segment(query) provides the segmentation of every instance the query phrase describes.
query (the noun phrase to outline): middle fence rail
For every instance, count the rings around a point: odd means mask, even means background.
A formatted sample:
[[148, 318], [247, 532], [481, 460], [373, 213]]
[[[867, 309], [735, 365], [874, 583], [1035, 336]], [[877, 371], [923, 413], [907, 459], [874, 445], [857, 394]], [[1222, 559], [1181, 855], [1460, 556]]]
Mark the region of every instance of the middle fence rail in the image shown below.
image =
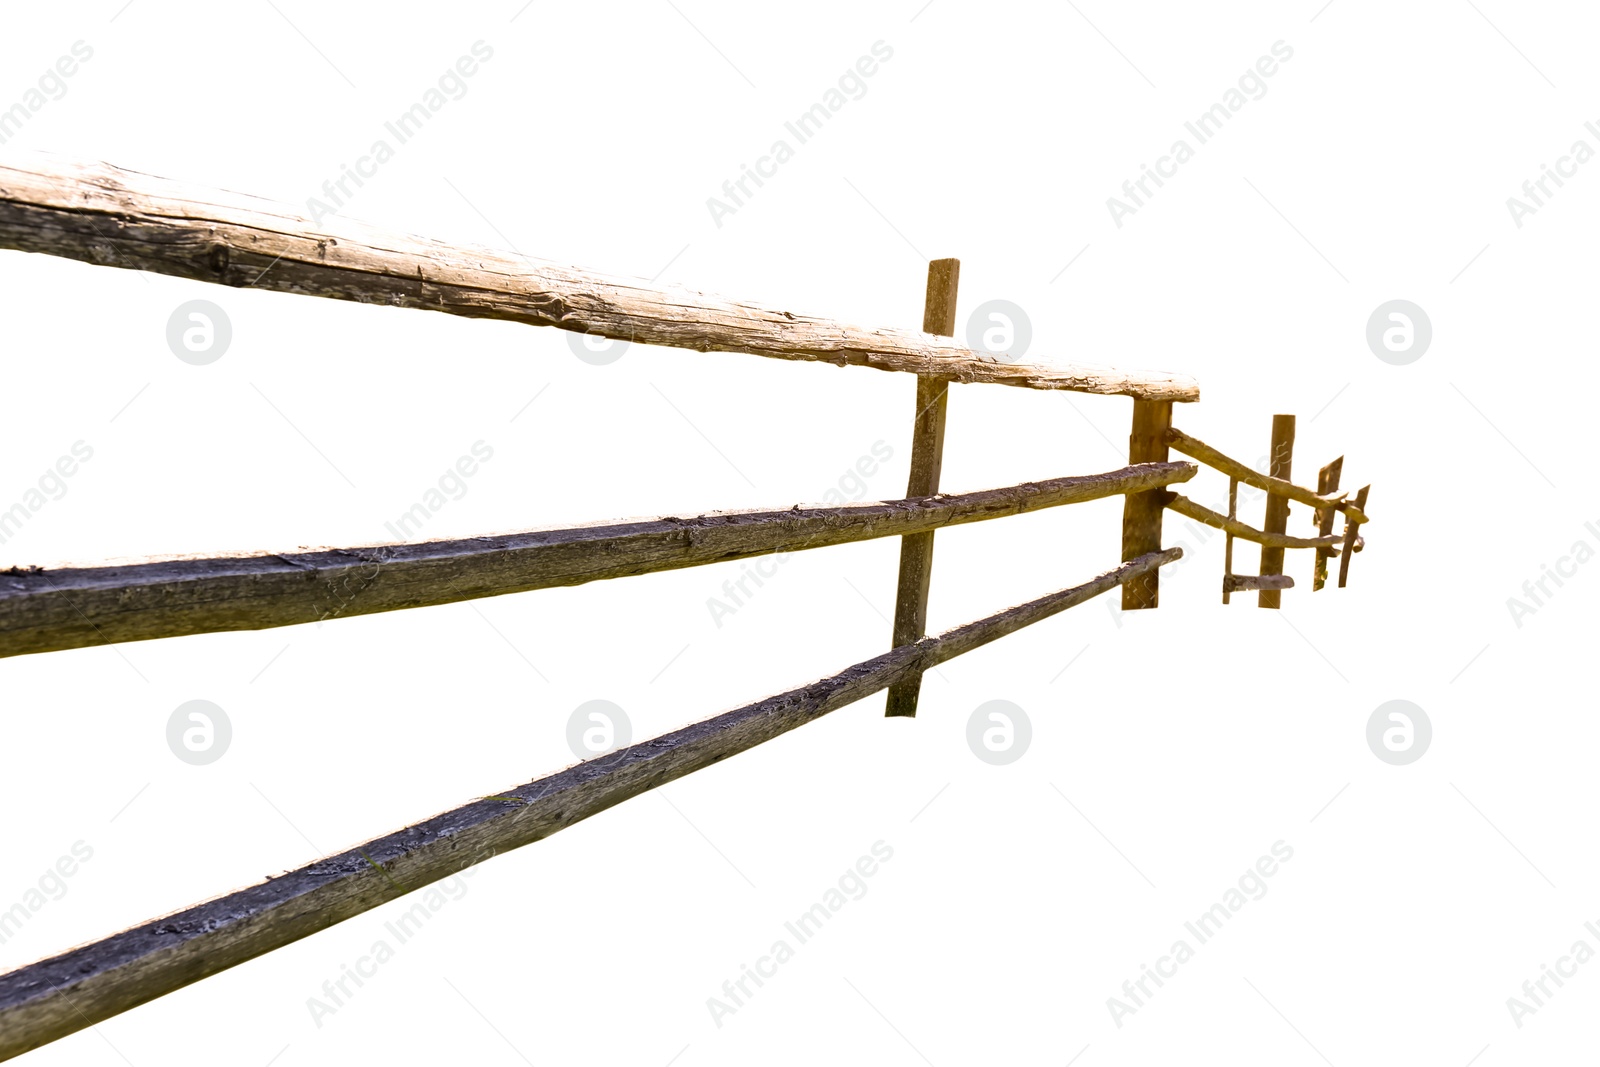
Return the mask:
[[[1269, 609], [1294, 581], [1281, 572], [1285, 549], [1315, 550], [1314, 590], [1324, 586], [1329, 559], [1339, 558], [1341, 587], [1361, 539], [1368, 490], [1338, 492], [1342, 457], [1322, 468], [1316, 493], [1290, 482], [1294, 417], [1274, 417], [1271, 474], [1262, 474], [1172, 427], [1172, 404], [1198, 400], [1198, 385], [1185, 375], [1067, 363], [1026, 363], [968, 349], [953, 337], [959, 265], [953, 258], [930, 262], [922, 331], [870, 329], [554, 265], [511, 253], [459, 248], [340, 221], [339, 232], [319, 232], [293, 209], [94, 164], [34, 160], [0, 164], [0, 247], [235, 286], [509, 320], [652, 344], [869, 367], [917, 375], [910, 479], [904, 500], [620, 521], [461, 539], [210, 558], [165, 558], [114, 566], [0, 569], [0, 658], [187, 635], [313, 623], [890, 537], [902, 538], [898, 594], [889, 651], [827, 677], [469, 803], [308, 865], [0, 976], [0, 1059], [16, 1056], [355, 916], [508, 850], [529, 844], [634, 796], [716, 763], [887, 688], [886, 714], [914, 716], [923, 671], [1119, 587], [1125, 608], [1157, 607], [1160, 569], [1183, 555], [1160, 544], [1167, 509], [1227, 531], [1223, 594], [1254, 588]], [[1133, 397], [1128, 467], [961, 494], [939, 493], [946, 411], [956, 384], [987, 383]], [[937, 529], [986, 520], [1123, 495], [1122, 563], [1092, 579], [934, 636], [923, 636]], [[1225, 517], [1171, 490], [1196, 476], [1198, 463], [1168, 460], [1173, 449], [1230, 477], [1230, 511]], [[1268, 494], [1264, 529], [1249, 527], [1236, 514], [1240, 481]], [[1232, 574], [1235, 538], [1261, 544], [1259, 575]], [[1285, 532], [1291, 502], [1313, 508], [1316, 537]]]
[[1191, 462], [1141, 464], [1102, 474], [1062, 478], [970, 493], [889, 501], [673, 517], [412, 544], [392, 544], [297, 553], [197, 559], [176, 558], [109, 567], [0, 572], [0, 657], [102, 644], [320, 622], [341, 617], [428, 606], [889, 537], [929, 533], [938, 529], [1158, 488], [1191, 479], [1199, 468]]

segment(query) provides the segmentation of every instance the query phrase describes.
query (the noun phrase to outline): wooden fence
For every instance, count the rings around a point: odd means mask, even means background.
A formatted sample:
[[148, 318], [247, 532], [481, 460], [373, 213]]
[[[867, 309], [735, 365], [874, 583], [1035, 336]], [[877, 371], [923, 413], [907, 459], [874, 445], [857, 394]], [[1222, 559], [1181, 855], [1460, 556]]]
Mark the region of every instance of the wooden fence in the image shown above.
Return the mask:
[[[899, 583], [889, 651], [820, 680], [476, 800], [343, 853], [0, 976], [0, 1060], [20, 1054], [383, 904], [504, 851], [531, 843], [622, 801], [722, 760], [886, 688], [889, 716], [915, 716], [923, 671], [1120, 586], [1124, 609], [1156, 608], [1160, 568], [1183, 555], [1160, 544], [1166, 509], [1227, 532], [1223, 602], [1235, 591], [1258, 590], [1260, 607], [1276, 608], [1293, 579], [1282, 572], [1286, 548], [1315, 549], [1314, 590], [1325, 585], [1328, 559], [1338, 558], [1341, 588], [1361, 538], [1367, 487], [1352, 498], [1338, 489], [1343, 457], [1322, 468], [1315, 493], [1290, 482], [1294, 417], [1274, 417], [1270, 474], [1264, 475], [1172, 427], [1173, 404], [1198, 400], [1198, 384], [1183, 375], [1058, 362], [1025, 363], [967, 349], [954, 339], [959, 263], [948, 259], [930, 263], [922, 332], [866, 328], [573, 269], [507, 253], [450, 246], [352, 224], [319, 232], [290, 208], [96, 165], [33, 160], [0, 166], [0, 247], [223, 284], [524, 322], [658, 345], [868, 367], [917, 374], [910, 478], [906, 499], [589, 525], [458, 540], [213, 559], [171, 558], [120, 566], [0, 571], [0, 657], [192, 634], [301, 624], [889, 537], [901, 538]], [[938, 492], [950, 384], [987, 383], [1133, 397], [1128, 465], [1117, 470], [953, 495]], [[924, 634], [936, 529], [1123, 495], [1122, 563], [1089, 580], [934, 636]], [[1199, 468], [1168, 457], [1173, 449], [1230, 477], [1230, 511], [1225, 517], [1171, 491]], [[1236, 514], [1240, 481], [1268, 494], [1263, 529], [1248, 527]], [[1235, 538], [1262, 545], [1258, 575], [1232, 573]], [[1312, 507], [1316, 536], [1286, 534], [1289, 503]]]

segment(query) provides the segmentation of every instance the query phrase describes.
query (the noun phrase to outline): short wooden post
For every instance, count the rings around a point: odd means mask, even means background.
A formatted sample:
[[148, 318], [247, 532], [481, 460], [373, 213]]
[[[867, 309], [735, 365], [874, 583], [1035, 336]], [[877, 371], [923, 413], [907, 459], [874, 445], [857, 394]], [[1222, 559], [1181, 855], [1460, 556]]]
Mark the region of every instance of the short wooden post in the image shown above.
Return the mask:
[[[928, 497], [938, 493], [946, 419], [948, 380], [918, 374], [910, 472], [906, 497]], [[933, 531], [903, 537], [892, 639], [893, 648], [912, 643], [924, 637], [934, 543]], [[922, 332], [944, 336], [954, 336], [960, 260], [952, 258], [929, 261]], [[920, 691], [921, 673], [914, 674], [888, 688], [886, 717], [915, 717]]]
[[[1346, 587], [1348, 571], [1351, 557], [1356, 550], [1357, 534], [1359, 523], [1351, 522], [1347, 514], [1343, 543], [1340, 556], [1339, 588]], [[1364, 512], [1367, 501], [1370, 485], [1361, 487], [1355, 498], [1356, 510]]]
[[[1272, 438], [1269, 474], [1276, 479], [1291, 480], [1292, 453], [1295, 433], [1295, 415], [1273, 415]], [[1286, 532], [1290, 501], [1284, 496], [1269, 494], [1266, 505], [1263, 532], [1282, 534]], [[1259, 574], [1263, 577], [1282, 575], [1285, 549], [1265, 546], [1261, 548]], [[1281, 600], [1281, 590], [1262, 587], [1258, 596], [1258, 607], [1279, 609]]]
[[[1127, 562], [1161, 549], [1163, 515], [1167, 492], [1163, 489], [1129, 494], [1125, 498], [1122, 532], [1122, 561]], [[1128, 463], [1165, 462], [1169, 456], [1167, 438], [1171, 423], [1172, 402], [1134, 399]], [[1159, 571], [1154, 570], [1123, 585], [1122, 608], [1128, 610], [1158, 607], [1159, 594]]]
[[[1343, 456], [1337, 458], [1319, 471], [1318, 490], [1319, 495], [1326, 495], [1337, 491], [1341, 477]], [[1315, 553], [1313, 591], [1321, 590], [1327, 582], [1327, 560], [1337, 553], [1328, 549], [1318, 548]], [[1319, 536], [1331, 535], [1336, 509], [1330, 507], [1315, 510]]]
[[[1233, 585], [1233, 571], [1232, 564], [1233, 558], [1234, 536], [1230, 531], [1225, 538], [1225, 563], [1222, 598], [1223, 605], [1229, 604]], [[1230, 478], [1228, 519], [1232, 520], [1237, 519], [1238, 478]]]

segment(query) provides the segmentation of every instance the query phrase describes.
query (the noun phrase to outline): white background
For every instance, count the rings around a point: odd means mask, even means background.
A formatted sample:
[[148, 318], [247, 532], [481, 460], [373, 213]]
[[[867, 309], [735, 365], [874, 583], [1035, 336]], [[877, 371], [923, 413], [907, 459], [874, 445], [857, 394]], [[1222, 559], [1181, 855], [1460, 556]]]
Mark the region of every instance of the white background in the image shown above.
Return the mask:
[[[884, 721], [880, 696], [483, 867], [414, 940], [320, 1027], [306, 1005], [412, 901], [397, 902], [30, 1054], [42, 1064], [318, 1064], [361, 1060], [656, 1064], [814, 1063], [1357, 1064], [1574, 1062], [1591, 1047], [1600, 965], [1586, 966], [1518, 1028], [1505, 1002], [1600, 920], [1589, 642], [1600, 567], [1585, 566], [1518, 627], [1505, 602], [1588, 533], [1595, 229], [1600, 165], [1584, 168], [1519, 229], [1505, 203], [1599, 119], [1593, 13], [1574, 3], [1248, 4], [814, 3], [801, 6], [653, 0], [628, 5], [111, 2], [17, 7], [0, 42], [0, 107], [10, 107], [78, 39], [95, 55], [3, 151], [46, 150], [303, 205], [481, 39], [494, 56], [342, 212], [377, 224], [873, 325], [918, 326], [927, 256], [962, 259], [960, 322], [984, 299], [1014, 300], [1034, 325], [1030, 355], [1193, 373], [1205, 399], [1175, 409], [1175, 424], [1252, 463], [1266, 453], [1272, 414], [1297, 413], [1296, 481], [1344, 453], [1346, 485], [1373, 484], [1367, 545], [1346, 588], [1310, 592], [1310, 555], [1291, 552], [1282, 612], [1218, 603], [1223, 545], [1169, 516], [1166, 541], [1192, 550], [1163, 576], [1160, 610], [1119, 615], [1104, 597], [929, 674], [918, 719]], [[79, 439], [95, 454], [0, 552], [0, 565], [371, 543], [479, 439], [495, 452], [424, 536], [820, 500], [881, 439], [894, 454], [862, 492], [887, 499], [904, 493], [915, 382], [909, 376], [636, 346], [609, 367], [580, 363], [557, 331], [218, 287], [17, 253], [0, 254], [6, 344], [0, 507], [11, 506]], [[0, 952], [8, 970], [568, 765], [565, 721], [583, 700], [617, 701], [641, 739], [841, 668], [887, 647], [899, 545], [880, 541], [798, 555], [719, 628], [705, 606], [739, 564], [279, 630], [214, 635], [1, 660], [6, 830], [0, 909], [15, 903], [79, 839], [94, 855]], [[960, 491], [1121, 466], [1131, 401], [966, 385], [951, 398], [943, 488]], [[939, 630], [1092, 576], [1117, 562], [1121, 501], [1111, 500], [939, 534], [929, 624]], [[1115, 226], [1105, 203], [1281, 39], [1294, 57], [1140, 212]], [[795, 158], [719, 228], [705, 204], [881, 39], [894, 56]], [[1115, 1025], [1107, 1003], [1280, 839], [1294, 858], [1136, 1014]], [[715, 1024], [706, 1004], [880, 839], [894, 858], [737, 1013]], [[967, 717], [991, 698], [1017, 702], [1033, 721], [1032, 748], [1010, 767], [984, 765], [966, 747]], [[1380, 763], [1364, 740], [1368, 716], [1389, 699], [1414, 700], [1433, 721], [1432, 748], [1409, 767]], [[235, 733], [221, 761], [193, 768], [166, 749], [167, 716], [190, 698], [223, 706]], [[1363, 338], [1373, 308], [1400, 297], [1427, 309], [1433, 346], [1408, 367], [1380, 363]], [[172, 309], [201, 297], [227, 311], [235, 339], [214, 365], [180, 363], [164, 339]], [[1227, 481], [1204, 471], [1185, 493], [1217, 506]]]

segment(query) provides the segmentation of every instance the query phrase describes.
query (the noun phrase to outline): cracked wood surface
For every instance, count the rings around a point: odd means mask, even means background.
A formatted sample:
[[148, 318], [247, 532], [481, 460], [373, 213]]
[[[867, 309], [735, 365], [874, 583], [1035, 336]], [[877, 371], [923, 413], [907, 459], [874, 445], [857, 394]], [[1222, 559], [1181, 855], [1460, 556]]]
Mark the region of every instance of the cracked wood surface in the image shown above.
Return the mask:
[[172, 558], [114, 566], [0, 571], [0, 657], [110, 643], [318, 622], [332, 618], [435, 605], [926, 531], [1162, 487], [1193, 478], [1198, 468], [1190, 462], [1140, 464], [1101, 474], [1068, 477], [970, 493], [881, 502], [714, 513], [693, 518], [668, 517], [442, 541], [216, 558]]
[[1183, 556], [1176, 546], [1121, 565], [1083, 584], [1062, 590], [859, 663], [838, 674], [596, 758], [507, 791], [487, 796], [331, 857], [0, 976], [0, 1060], [13, 1057], [332, 926], [504, 852], [533, 843], [630, 798], [728, 758], [875, 693], [889, 685], [1056, 614]]
[[413, 237], [337, 217], [315, 226], [295, 206], [181, 183], [107, 165], [48, 156], [12, 154], [0, 163], [0, 247], [221, 284], [515, 321], [655, 345], [871, 367], [944, 379], [1179, 401], [1198, 400], [1198, 384], [1188, 375], [1159, 371], [1128, 371], [1078, 362], [1022, 363], [971, 350], [955, 339], [902, 329], [872, 329], [635, 279], [608, 276], [508, 252]]

